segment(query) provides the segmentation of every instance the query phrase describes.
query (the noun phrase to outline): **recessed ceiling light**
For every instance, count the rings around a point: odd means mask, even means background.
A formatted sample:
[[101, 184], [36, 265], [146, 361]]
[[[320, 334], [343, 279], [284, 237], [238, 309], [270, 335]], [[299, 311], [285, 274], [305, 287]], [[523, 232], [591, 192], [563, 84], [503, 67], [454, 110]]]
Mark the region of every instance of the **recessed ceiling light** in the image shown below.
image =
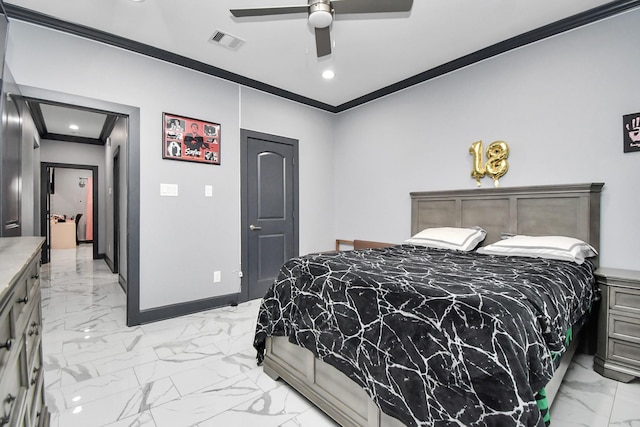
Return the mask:
[[71, 124], [69, 127], [69, 129], [74, 130], [79, 130], [79, 126], [74, 124]]
[[333, 79], [335, 75], [335, 73], [331, 70], [327, 70], [322, 73], [322, 77], [326, 79]]

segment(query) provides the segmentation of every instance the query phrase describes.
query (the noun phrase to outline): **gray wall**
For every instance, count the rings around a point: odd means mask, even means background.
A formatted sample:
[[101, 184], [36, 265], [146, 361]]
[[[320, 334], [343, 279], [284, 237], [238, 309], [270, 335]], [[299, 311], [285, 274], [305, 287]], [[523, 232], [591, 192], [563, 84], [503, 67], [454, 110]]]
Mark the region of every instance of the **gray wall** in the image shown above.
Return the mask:
[[[104, 220], [106, 212], [105, 160], [104, 147], [96, 145], [74, 143], [62, 141], [57, 141], [41, 140], [40, 157], [41, 162], [57, 163], [98, 166], [98, 206], [93, 206], [95, 222], [97, 212], [98, 230], [98, 253], [105, 253], [106, 247], [106, 225]], [[75, 187], [79, 189], [77, 185], [78, 177], [76, 172], [75, 179]], [[55, 174], [64, 173], [62, 169], [57, 169]], [[52, 206], [52, 213], [61, 213], [55, 211], [55, 206]], [[86, 174], [90, 175], [90, 171], [82, 171]], [[70, 215], [70, 212], [60, 212], [64, 214]], [[68, 209], [62, 206], [63, 209]]]
[[[14, 68], [17, 82], [21, 85], [139, 107], [140, 113], [140, 310], [240, 292], [240, 127], [286, 136], [300, 140], [300, 181], [301, 185], [300, 220], [301, 252], [330, 249], [333, 245], [333, 131], [331, 114], [243, 88], [237, 85], [170, 64], [72, 36], [16, 21], [11, 23], [7, 61]], [[161, 159], [162, 112], [182, 115], [221, 123], [221, 166], [216, 166]], [[178, 184], [179, 197], [160, 197], [160, 183]], [[213, 198], [204, 197], [204, 185], [213, 185]], [[221, 270], [222, 282], [213, 284], [213, 273]], [[46, 63], [48, 68], [33, 67], [33, 63]]]
[[[468, 151], [473, 142], [483, 140], [485, 149], [494, 140], [504, 140], [510, 145], [509, 172], [500, 180], [501, 186], [603, 182], [601, 236], [601, 266], [637, 269], [640, 250], [640, 226], [637, 219], [640, 211], [640, 197], [637, 190], [640, 179], [640, 152], [623, 154], [622, 116], [640, 111], [637, 85], [640, 56], [629, 52], [637, 52], [640, 38], [640, 10], [635, 10], [496, 57], [339, 115], [336, 120], [335, 186], [336, 202], [336, 236], [399, 242], [409, 237], [410, 191], [476, 188], [475, 180], [471, 178], [472, 158]], [[485, 178], [482, 186], [492, 186], [492, 180]]]
[[300, 187], [299, 202], [300, 254], [329, 250], [335, 247], [334, 224], [334, 200], [333, 185], [334, 163], [334, 116], [309, 107], [294, 103], [251, 89], [241, 88], [241, 98], [242, 102], [240, 127], [247, 129], [299, 139], [299, 163]]
[[[474, 187], [468, 146], [480, 139], [486, 144], [500, 138], [511, 145], [510, 171], [501, 181], [503, 186], [604, 181], [602, 237], [602, 265], [633, 268], [640, 243], [638, 228], [632, 220], [639, 207], [633, 183], [639, 179], [638, 153], [622, 155], [621, 115], [640, 110], [632, 76], [636, 73], [639, 58], [628, 54], [636, 49], [638, 10], [497, 57], [336, 116], [160, 61], [21, 22], [12, 22], [7, 60], [19, 84], [138, 107], [140, 111], [140, 309], [150, 308], [238, 292], [240, 285], [240, 173], [239, 128], [245, 128], [300, 140], [300, 253], [332, 249], [335, 238], [357, 238], [401, 241], [409, 236], [409, 191]], [[162, 111], [213, 121], [222, 124], [221, 166], [214, 166], [161, 159]], [[160, 183], [178, 184], [179, 197], [160, 197]], [[204, 198], [204, 185], [213, 185], [214, 198]], [[222, 283], [213, 284], [213, 270], [222, 270]], [[32, 64], [48, 63], [45, 70]]]

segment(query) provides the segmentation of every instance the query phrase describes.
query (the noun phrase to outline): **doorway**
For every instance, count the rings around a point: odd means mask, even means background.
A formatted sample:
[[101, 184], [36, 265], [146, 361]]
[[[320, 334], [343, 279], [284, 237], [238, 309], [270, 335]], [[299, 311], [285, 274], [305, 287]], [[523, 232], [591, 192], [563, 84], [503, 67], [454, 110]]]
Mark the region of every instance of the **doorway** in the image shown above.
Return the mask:
[[242, 129], [241, 134], [241, 186], [242, 190], [241, 225], [242, 268], [244, 273], [241, 285], [241, 301], [263, 297], [277, 275], [282, 264], [292, 257], [297, 256], [299, 251], [298, 232], [298, 140]]
[[[51, 210], [51, 195], [56, 191], [55, 178], [55, 169], [74, 169], [91, 171], [92, 182], [91, 193], [91, 203], [93, 207], [91, 232], [92, 232], [93, 259], [100, 259], [99, 250], [98, 223], [98, 190], [99, 186], [98, 171], [98, 167], [91, 165], [82, 165], [58, 163], [46, 162], [41, 162], [41, 193], [41, 211], [40, 213], [41, 235], [47, 239], [42, 249], [42, 263], [45, 264], [49, 262], [51, 258], [51, 216], [53, 213]], [[58, 184], [58, 192], [61, 191]], [[81, 212], [75, 212], [74, 215]]]

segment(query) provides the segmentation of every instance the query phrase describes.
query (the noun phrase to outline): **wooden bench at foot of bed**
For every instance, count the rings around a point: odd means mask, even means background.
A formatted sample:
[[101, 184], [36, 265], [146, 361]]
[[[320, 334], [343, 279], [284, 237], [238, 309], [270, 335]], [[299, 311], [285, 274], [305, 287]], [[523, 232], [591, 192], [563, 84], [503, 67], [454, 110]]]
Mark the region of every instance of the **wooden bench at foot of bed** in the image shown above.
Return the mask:
[[397, 244], [391, 243], [379, 242], [375, 241], [359, 240], [352, 240], [336, 239], [336, 245], [335, 250], [338, 251], [342, 250], [343, 245], [347, 246], [351, 246], [355, 250], [365, 249], [372, 248], [381, 248], [394, 246]]

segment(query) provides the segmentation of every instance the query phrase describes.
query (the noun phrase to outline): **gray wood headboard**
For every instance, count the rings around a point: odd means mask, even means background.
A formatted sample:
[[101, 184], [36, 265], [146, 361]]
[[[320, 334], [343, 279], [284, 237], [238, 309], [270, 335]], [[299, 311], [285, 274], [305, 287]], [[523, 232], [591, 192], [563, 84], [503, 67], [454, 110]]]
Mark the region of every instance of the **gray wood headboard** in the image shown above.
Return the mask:
[[603, 183], [580, 184], [500, 188], [481, 188], [477, 189], [410, 193], [412, 201], [412, 214], [411, 227], [412, 235], [426, 228], [433, 227], [466, 227], [479, 226], [487, 231], [487, 236], [482, 244], [486, 245], [500, 240], [502, 233], [533, 235], [561, 235], [578, 238], [589, 243], [599, 252], [600, 240], [600, 197]]

